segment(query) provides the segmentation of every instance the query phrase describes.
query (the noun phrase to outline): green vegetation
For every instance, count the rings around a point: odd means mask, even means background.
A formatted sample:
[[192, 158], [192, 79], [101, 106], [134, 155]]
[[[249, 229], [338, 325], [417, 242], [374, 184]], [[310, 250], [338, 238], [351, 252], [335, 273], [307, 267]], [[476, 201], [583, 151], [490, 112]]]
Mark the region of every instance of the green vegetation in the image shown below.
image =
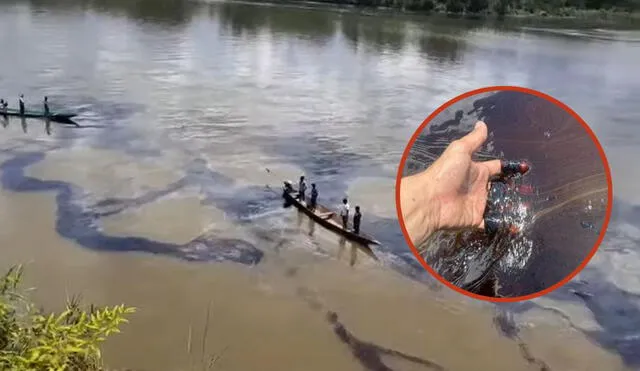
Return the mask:
[[0, 280], [0, 370], [28, 370], [33, 371], [48, 370], [102, 370], [100, 347], [109, 335], [119, 332], [119, 326], [128, 321], [123, 317], [134, 312], [134, 308], [129, 308], [122, 305], [112, 307], [98, 308], [91, 306], [87, 311], [81, 308], [77, 299], [69, 300], [64, 311], [59, 314], [46, 314], [41, 310], [37, 310], [18, 290], [23, 270], [21, 265], [9, 270]]
[[319, 2], [362, 7], [390, 8], [405, 11], [436, 12], [458, 14], [487, 15], [515, 15], [560, 16], [565, 17], [594, 14], [605, 15], [612, 13], [634, 13], [640, 11], [640, 0], [316, 0]]

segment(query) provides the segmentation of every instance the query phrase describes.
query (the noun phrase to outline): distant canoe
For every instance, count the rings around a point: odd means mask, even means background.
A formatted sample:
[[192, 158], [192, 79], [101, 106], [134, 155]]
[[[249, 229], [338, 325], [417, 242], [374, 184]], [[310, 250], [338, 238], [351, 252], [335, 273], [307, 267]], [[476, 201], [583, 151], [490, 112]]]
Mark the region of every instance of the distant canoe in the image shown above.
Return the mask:
[[292, 192], [283, 191], [283, 197], [301, 211], [326, 228], [344, 236], [347, 239], [361, 244], [367, 247], [370, 245], [380, 245], [380, 243], [372, 237], [366, 235], [362, 233], [357, 234], [351, 230], [346, 230], [342, 228], [342, 221], [339, 215], [327, 208], [321, 205], [317, 205], [315, 210], [309, 209], [305, 203], [296, 199], [297, 192], [295, 190]]
[[[28, 118], [33, 118], [46, 119], [47, 115], [42, 111], [25, 111], [23, 115], [21, 115], [19, 109], [9, 109], [9, 107], [6, 111], [0, 110], [0, 115], [13, 116], [23, 117]], [[73, 113], [60, 113], [50, 112], [48, 117], [51, 121], [60, 123], [69, 124], [77, 124], [71, 119], [77, 115]]]

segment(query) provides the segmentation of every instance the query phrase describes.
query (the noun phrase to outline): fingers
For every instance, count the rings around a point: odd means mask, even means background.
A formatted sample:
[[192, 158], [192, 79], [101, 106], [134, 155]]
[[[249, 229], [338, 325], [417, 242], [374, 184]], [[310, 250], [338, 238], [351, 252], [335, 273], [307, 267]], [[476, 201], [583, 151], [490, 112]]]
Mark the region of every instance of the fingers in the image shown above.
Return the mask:
[[489, 173], [489, 177], [500, 175], [502, 171], [501, 162], [500, 160], [496, 159], [497, 160], [493, 160], [477, 163], [480, 165], [484, 167], [488, 170]]
[[488, 133], [486, 124], [482, 121], [478, 121], [475, 125], [474, 130], [465, 136], [459, 139], [459, 143], [464, 145], [468, 152], [471, 154], [477, 151], [487, 139]]

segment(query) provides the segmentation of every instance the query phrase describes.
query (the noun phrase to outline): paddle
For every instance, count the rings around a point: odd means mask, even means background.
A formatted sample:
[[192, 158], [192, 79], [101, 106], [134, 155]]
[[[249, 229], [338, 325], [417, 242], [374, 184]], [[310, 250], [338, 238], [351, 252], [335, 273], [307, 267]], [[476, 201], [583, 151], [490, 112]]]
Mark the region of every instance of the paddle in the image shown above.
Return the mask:
[[[278, 194], [280, 193], [272, 189], [270, 185], [266, 183], [265, 188], [268, 190], [276, 194]], [[269, 168], [265, 168], [266, 172], [271, 175], [273, 175], [270, 170]]]
[[[265, 168], [265, 170], [269, 175], [276, 176], [269, 168]], [[287, 178], [283, 176], [280, 178], [280, 182]], [[273, 191], [269, 185], [265, 185], [266, 188], [271, 190]], [[294, 190], [295, 192], [295, 189]]]

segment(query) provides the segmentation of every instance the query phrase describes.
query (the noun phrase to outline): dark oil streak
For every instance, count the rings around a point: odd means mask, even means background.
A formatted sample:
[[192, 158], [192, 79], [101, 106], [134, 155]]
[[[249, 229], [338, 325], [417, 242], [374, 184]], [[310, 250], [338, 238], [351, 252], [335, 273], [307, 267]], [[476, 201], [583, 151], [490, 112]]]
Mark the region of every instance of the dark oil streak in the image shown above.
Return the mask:
[[353, 355], [367, 371], [395, 371], [385, 364], [380, 356], [390, 356], [414, 363], [423, 366], [432, 370], [444, 371], [446, 369], [434, 362], [410, 355], [394, 350], [378, 346], [378, 345], [360, 340], [341, 323], [336, 312], [327, 311], [327, 320], [333, 327], [334, 332], [341, 341], [350, 348]]
[[79, 204], [79, 196], [83, 193], [79, 187], [68, 182], [43, 180], [25, 176], [24, 172], [26, 168], [43, 160], [46, 155], [41, 152], [20, 153], [0, 165], [0, 182], [5, 189], [17, 192], [54, 192], [56, 196], [56, 230], [59, 235], [89, 249], [101, 251], [126, 252], [142, 252], [165, 255], [189, 261], [229, 261], [242, 264], [251, 265], [258, 264], [263, 256], [263, 252], [247, 241], [236, 239], [218, 238], [214, 236], [202, 235], [189, 242], [182, 244], [165, 243], [139, 237], [116, 237], [103, 234], [95, 224], [95, 215]]

